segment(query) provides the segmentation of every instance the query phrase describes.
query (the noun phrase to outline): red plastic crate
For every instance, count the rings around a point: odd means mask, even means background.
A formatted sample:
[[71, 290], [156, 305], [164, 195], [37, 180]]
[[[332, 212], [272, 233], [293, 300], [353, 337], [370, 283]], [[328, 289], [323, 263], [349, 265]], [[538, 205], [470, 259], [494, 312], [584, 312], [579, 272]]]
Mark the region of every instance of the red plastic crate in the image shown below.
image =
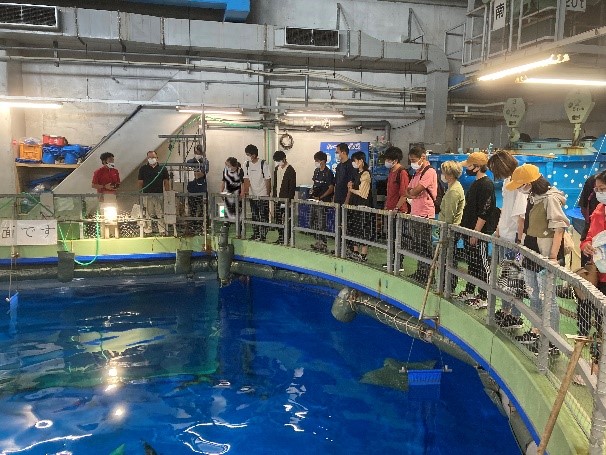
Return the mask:
[[42, 159], [42, 145], [31, 145], [20, 143], [19, 146], [19, 158], [28, 160], [41, 161]]
[[63, 146], [67, 144], [67, 141], [65, 137], [52, 135], [43, 134], [42, 139], [43, 144], [46, 145], [50, 145]]

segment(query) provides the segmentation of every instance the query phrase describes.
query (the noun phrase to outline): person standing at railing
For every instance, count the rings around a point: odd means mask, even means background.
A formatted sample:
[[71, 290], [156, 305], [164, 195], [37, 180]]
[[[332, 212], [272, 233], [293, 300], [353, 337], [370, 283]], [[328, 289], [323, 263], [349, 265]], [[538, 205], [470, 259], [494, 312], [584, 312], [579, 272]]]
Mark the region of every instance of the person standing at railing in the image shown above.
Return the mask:
[[[209, 171], [209, 162], [205, 155], [204, 151], [200, 143], [194, 148], [194, 157], [185, 162], [192, 165], [187, 186], [187, 191], [190, 195], [188, 198], [189, 212], [190, 217], [202, 218], [205, 216], [204, 205], [204, 196], [191, 196], [193, 194], [198, 194], [207, 193], [207, 175]], [[192, 224], [202, 226], [201, 222]]]
[[[327, 160], [327, 154], [321, 151], [314, 153], [315, 168], [312, 179], [313, 183], [310, 194], [310, 199], [325, 202], [331, 202], [334, 191], [334, 174], [326, 164]], [[313, 229], [320, 231], [325, 231], [328, 208], [323, 206], [314, 206], [311, 206], [311, 217], [310, 224]], [[327, 252], [327, 235], [315, 234], [316, 242], [310, 247], [316, 251]]]
[[[473, 152], [468, 156], [467, 160], [461, 163], [466, 169], [466, 175], [476, 177], [465, 196], [465, 206], [460, 226], [489, 235], [495, 231], [499, 216], [498, 210], [496, 206], [495, 185], [486, 174], [487, 170], [488, 157], [486, 153], [480, 152]], [[488, 253], [488, 243], [473, 236], [464, 235], [463, 240], [469, 275], [478, 279], [484, 283], [488, 283], [490, 268], [490, 259]], [[478, 286], [476, 291], [476, 285], [467, 281], [465, 289], [458, 297], [473, 308], [480, 309], [487, 307], [487, 292], [485, 288]]]
[[[452, 161], [446, 161], [441, 164], [441, 174], [440, 176], [441, 182], [447, 185], [447, 189], [440, 205], [440, 211], [438, 215], [439, 221], [454, 225], [460, 225], [465, 205], [465, 196], [463, 188], [459, 180], [462, 174], [462, 167], [460, 162]], [[459, 237], [455, 236], [453, 243], [454, 248], [452, 258], [452, 264], [455, 268], [458, 260], [457, 249], [457, 245]], [[455, 292], [458, 280], [457, 276], [453, 274], [451, 277], [451, 291]]]
[[[271, 192], [271, 177], [268, 164], [262, 159], [258, 159], [258, 148], [254, 145], [250, 144], [245, 147], [245, 153], [248, 159], [245, 163], [244, 168], [244, 182], [242, 192], [243, 196], [268, 197]], [[250, 199], [252, 221], [267, 223], [269, 220], [269, 200]], [[267, 227], [254, 224], [253, 227], [253, 234], [249, 240], [256, 240], [265, 241], [267, 232]]]
[[[278, 198], [291, 200], [294, 199], [296, 191], [296, 171], [287, 161], [285, 151], [276, 151], [273, 156], [275, 165], [273, 179], [273, 187], [272, 196]], [[285, 218], [286, 204], [281, 202], [276, 202], [274, 208], [274, 213], [276, 213], [276, 222], [283, 225]], [[273, 243], [277, 244], [284, 244], [285, 228], [278, 228], [278, 240]]]
[[[353, 183], [358, 173], [357, 169], [353, 169], [352, 162], [349, 158], [349, 150], [348, 145], [344, 143], [339, 143], [336, 148], [336, 157], [340, 163], [336, 166], [335, 173], [334, 202], [341, 205], [345, 204], [349, 204], [349, 182]], [[347, 246], [346, 256], [350, 256], [353, 252], [353, 242], [347, 241]]]
[[139, 189], [146, 194], [144, 200], [145, 216], [147, 219], [144, 224], [144, 233], [148, 235], [153, 233], [151, 218], [153, 217], [157, 218], [158, 231], [161, 236], [165, 235], [166, 231], [164, 220], [163, 192], [169, 190], [169, 175], [166, 167], [158, 165], [157, 155], [155, 151], [149, 151], [147, 154], [147, 163], [139, 168], [137, 184]]
[[[505, 188], [509, 190], [517, 190], [528, 195], [528, 202], [525, 216], [523, 245], [528, 248], [560, 264], [564, 264], [564, 254], [563, 241], [564, 231], [570, 224], [563, 210], [566, 199], [565, 194], [554, 187], [541, 175], [537, 166], [530, 164], [524, 164], [516, 169], [513, 173], [510, 181]], [[555, 281], [547, 286], [545, 269], [525, 257], [522, 264], [525, 270], [524, 276], [526, 284], [530, 292], [530, 302], [531, 308], [537, 315], [542, 316], [542, 303], [548, 298], [552, 298], [551, 317], [551, 326], [555, 331], [559, 331], [559, 308], [555, 296]], [[515, 339], [523, 344], [532, 345], [534, 350], [539, 337], [539, 331], [536, 327]], [[556, 347], [550, 344], [550, 352], [555, 353]]]
[[[493, 173], [495, 180], [503, 180], [502, 193], [502, 209], [494, 236], [510, 242], [520, 244], [523, 236], [524, 224], [528, 195], [516, 190], [509, 190], [505, 187], [510, 183], [513, 172], [518, 166], [518, 161], [508, 151], [498, 150], [488, 159], [488, 167]], [[500, 287], [507, 290], [518, 298], [523, 298], [524, 291], [523, 268], [515, 261], [516, 252], [512, 250], [506, 250], [504, 254], [506, 261], [501, 262], [501, 275], [497, 281]], [[520, 312], [509, 301], [503, 301], [502, 309], [495, 313], [496, 322], [500, 326], [506, 328], [520, 328], [523, 323]]]
[[[408, 171], [401, 164], [403, 157], [403, 153], [400, 148], [391, 146], [383, 154], [385, 167], [389, 170], [386, 186], [386, 190], [385, 209], [391, 211], [398, 213], [410, 213], [410, 208], [407, 199], [407, 193], [409, 182], [409, 178]], [[382, 267], [387, 268], [387, 263]], [[400, 271], [404, 270], [401, 266]]]
[[[348, 183], [349, 196], [348, 194], [349, 205], [356, 206], [367, 207], [371, 207], [371, 176], [365, 158], [364, 152], [357, 152], [352, 155], [352, 166], [358, 172], [354, 181]], [[374, 218], [375, 214], [353, 210], [348, 215], [348, 233], [356, 238], [370, 241], [373, 240], [374, 232]], [[353, 250], [350, 258], [360, 262], [367, 262], [368, 254], [368, 245], [364, 244], [359, 245], [354, 243]]]
[[[581, 242], [585, 240], [588, 231], [590, 226], [590, 218], [597, 206], [599, 202], [596, 197], [595, 189], [596, 179], [597, 175], [593, 175], [588, 178], [583, 187], [581, 194], [580, 193], [578, 204], [585, 221], [585, 225], [580, 237]], [[581, 251], [581, 266], [584, 267], [589, 262], [590, 258]]]
[[[429, 163], [425, 149], [419, 146], [414, 146], [409, 151], [410, 168], [416, 172], [409, 183], [406, 196], [412, 200], [410, 214], [416, 216], [431, 219], [435, 218], [435, 201], [438, 192], [437, 187], [438, 183], [436, 170]], [[432, 250], [431, 225], [412, 220], [408, 225], [408, 231], [404, 237], [406, 247], [420, 256], [432, 258]], [[408, 277], [422, 284], [427, 282], [429, 274], [430, 265], [418, 260], [416, 271]]]
[[102, 166], [94, 172], [92, 180], [92, 188], [96, 189], [99, 194], [103, 195], [108, 194], [115, 195], [120, 184], [120, 179], [119, 172], [115, 167], [113, 154], [109, 152], [105, 152], [100, 155]]
[[238, 160], [234, 157], [229, 157], [225, 162], [225, 167], [223, 173], [221, 185], [221, 193], [226, 194], [225, 200], [226, 216], [231, 222], [236, 219], [236, 212], [239, 202], [241, 189], [244, 178], [244, 173]]
[[[594, 188], [595, 198], [598, 203], [589, 219], [589, 224], [585, 238], [580, 245], [582, 253], [592, 260], [595, 252], [595, 249], [592, 242], [596, 236], [602, 232], [606, 231], [606, 170], [595, 177], [595, 186]], [[601, 332], [603, 317], [602, 313], [588, 299], [579, 299], [577, 312], [578, 316], [578, 329], [579, 335], [588, 336], [591, 329], [592, 315], [595, 323], [597, 337], [601, 337]], [[597, 288], [604, 294], [606, 294], [606, 273], [599, 272], [598, 275], [598, 281]]]

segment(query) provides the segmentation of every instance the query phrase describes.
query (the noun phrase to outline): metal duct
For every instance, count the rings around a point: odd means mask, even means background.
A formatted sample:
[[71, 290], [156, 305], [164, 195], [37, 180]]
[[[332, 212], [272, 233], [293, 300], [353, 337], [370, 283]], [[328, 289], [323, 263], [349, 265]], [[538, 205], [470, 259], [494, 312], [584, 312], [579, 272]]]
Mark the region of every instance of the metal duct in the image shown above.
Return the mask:
[[148, 3], [166, 5], [173, 5], [179, 7], [183, 7], [204, 8], [224, 10], [224, 21], [242, 22], [246, 20], [250, 12], [250, 0], [226, 0], [222, 1], [202, 0], [127, 0], [129, 1], [139, 3]]
[[[61, 8], [63, 29], [60, 39], [60, 48], [69, 45], [80, 49], [84, 43], [91, 50], [109, 47], [115, 45], [125, 49], [159, 53], [180, 51], [189, 53], [188, 62], [194, 56], [233, 58], [270, 61], [275, 66], [331, 69], [396, 73], [405, 72], [427, 73], [427, 85], [425, 121], [425, 141], [435, 151], [440, 151], [439, 145], [445, 142], [449, 63], [444, 51], [436, 46], [428, 44], [385, 42], [372, 37], [361, 31], [339, 30], [339, 50], [317, 50], [284, 48], [276, 45], [276, 34], [282, 29], [275, 26], [154, 17], [139, 14], [67, 8]], [[10, 38], [35, 45], [53, 46], [53, 41], [57, 41], [57, 35], [48, 33], [32, 34], [16, 30], [9, 34]], [[57, 52], [57, 64], [64, 57], [70, 57], [66, 51]]]

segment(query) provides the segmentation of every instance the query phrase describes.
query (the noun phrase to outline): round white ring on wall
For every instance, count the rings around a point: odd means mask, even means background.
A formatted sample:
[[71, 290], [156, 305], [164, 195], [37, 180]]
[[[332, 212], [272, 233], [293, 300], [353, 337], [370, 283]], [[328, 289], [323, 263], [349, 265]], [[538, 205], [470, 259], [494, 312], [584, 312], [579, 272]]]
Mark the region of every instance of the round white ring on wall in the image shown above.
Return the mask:
[[287, 133], [285, 133], [280, 136], [279, 143], [282, 148], [286, 150], [288, 150], [292, 148], [294, 144], [294, 140], [292, 136]]

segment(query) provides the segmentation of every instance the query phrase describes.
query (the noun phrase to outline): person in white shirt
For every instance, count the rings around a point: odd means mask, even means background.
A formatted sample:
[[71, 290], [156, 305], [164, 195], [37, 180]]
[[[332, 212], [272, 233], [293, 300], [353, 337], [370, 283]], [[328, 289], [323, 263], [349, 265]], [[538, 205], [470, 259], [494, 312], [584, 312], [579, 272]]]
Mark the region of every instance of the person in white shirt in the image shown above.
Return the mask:
[[[511, 180], [511, 176], [519, 164], [515, 157], [505, 150], [498, 150], [488, 159], [488, 168], [492, 171], [495, 180], [503, 180], [502, 195], [503, 202], [499, 221], [494, 235], [512, 243], [521, 243], [524, 229], [524, 222], [527, 205], [528, 195], [516, 190], [507, 190], [506, 186]], [[501, 274], [498, 280], [499, 285], [508, 290], [520, 299], [524, 297], [524, 288], [523, 271], [521, 267], [515, 260], [516, 252], [512, 250], [506, 250], [504, 254], [505, 260], [501, 262], [502, 267]], [[509, 328], [521, 327], [523, 322], [517, 309], [508, 302], [503, 301], [503, 309], [495, 313], [497, 324], [502, 327]]]
[[[249, 195], [255, 197], [269, 197], [271, 190], [271, 175], [268, 165], [265, 160], [258, 158], [258, 148], [254, 145], [250, 144], [245, 147], [245, 153], [248, 159], [245, 163], [244, 168], [244, 183], [242, 193], [244, 196]], [[269, 214], [269, 200], [250, 199], [252, 219], [254, 221], [267, 223]], [[253, 225], [253, 234], [249, 240], [256, 240], [265, 241], [267, 232], [267, 227], [257, 225]]]

